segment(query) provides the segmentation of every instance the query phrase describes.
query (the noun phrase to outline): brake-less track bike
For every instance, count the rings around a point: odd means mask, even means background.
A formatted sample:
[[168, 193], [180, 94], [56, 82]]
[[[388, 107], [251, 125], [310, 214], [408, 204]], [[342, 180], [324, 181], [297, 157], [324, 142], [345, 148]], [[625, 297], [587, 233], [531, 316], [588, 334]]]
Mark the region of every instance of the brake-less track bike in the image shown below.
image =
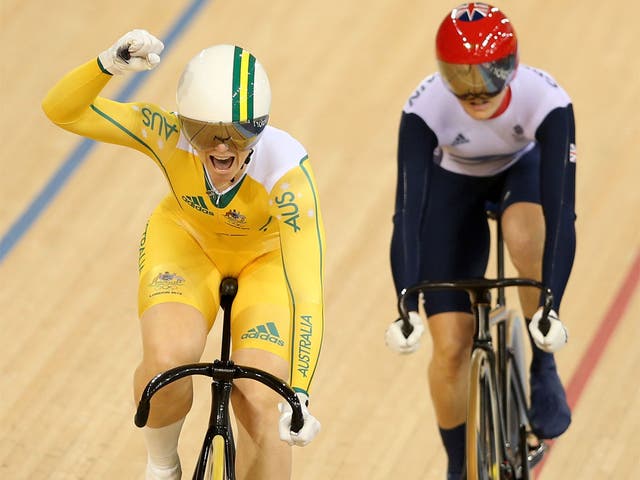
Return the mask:
[[[398, 297], [398, 310], [403, 321], [403, 332], [407, 337], [413, 329], [408, 320], [407, 297], [433, 290], [463, 290], [469, 294], [475, 326], [470, 364], [466, 428], [466, 480], [506, 480], [513, 479], [530, 480], [531, 469], [541, 460], [546, 448], [545, 443], [536, 439], [530, 444], [531, 432], [527, 395], [523, 333], [524, 323], [519, 312], [506, 306], [505, 287], [534, 287], [543, 291], [544, 303], [540, 329], [545, 335], [549, 328], [548, 314], [553, 305], [553, 298], [550, 290], [538, 281], [525, 278], [504, 278], [504, 247], [500, 222], [495, 210], [489, 209], [486, 214], [496, 221], [496, 249], [497, 279], [484, 278], [449, 281], [422, 281], [403, 290]], [[498, 290], [494, 305], [491, 290]]]
[[146, 425], [149, 414], [151, 398], [157, 391], [171, 383], [184, 377], [194, 375], [204, 375], [212, 378], [212, 398], [210, 419], [200, 454], [193, 475], [193, 480], [235, 480], [235, 445], [230, 417], [229, 403], [234, 379], [246, 378], [258, 381], [275, 391], [286, 400], [292, 409], [291, 431], [297, 432], [303, 427], [303, 418], [299, 398], [287, 383], [271, 374], [255, 368], [237, 365], [230, 359], [231, 329], [231, 307], [238, 288], [237, 280], [233, 278], [224, 278], [220, 286], [220, 303], [223, 310], [223, 326], [220, 358], [211, 363], [199, 363], [180, 366], [159, 374], [150, 381], [143, 392], [135, 416], [135, 424], [139, 427]]

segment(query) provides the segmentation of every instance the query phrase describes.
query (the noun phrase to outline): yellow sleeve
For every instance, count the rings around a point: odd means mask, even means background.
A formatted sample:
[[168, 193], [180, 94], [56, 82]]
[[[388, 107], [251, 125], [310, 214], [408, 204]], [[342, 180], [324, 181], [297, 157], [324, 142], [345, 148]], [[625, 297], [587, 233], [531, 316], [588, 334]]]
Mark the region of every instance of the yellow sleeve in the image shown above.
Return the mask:
[[272, 190], [271, 199], [274, 218], [278, 219], [284, 268], [291, 303], [292, 319], [291, 343], [292, 347], [291, 366], [291, 384], [294, 390], [308, 393], [317, 364], [322, 344], [324, 324], [324, 301], [323, 294], [325, 239], [324, 230], [315, 180], [306, 156], [298, 166], [283, 176]]
[[159, 150], [176, 145], [179, 136], [176, 116], [154, 105], [141, 103], [122, 103], [98, 96], [100, 92], [113, 76], [103, 70], [98, 61], [94, 59], [76, 68], [64, 76], [47, 94], [42, 103], [42, 108], [46, 115], [53, 123], [70, 132], [102, 142], [121, 145], [136, 149], [149, 156], [159, 163]]

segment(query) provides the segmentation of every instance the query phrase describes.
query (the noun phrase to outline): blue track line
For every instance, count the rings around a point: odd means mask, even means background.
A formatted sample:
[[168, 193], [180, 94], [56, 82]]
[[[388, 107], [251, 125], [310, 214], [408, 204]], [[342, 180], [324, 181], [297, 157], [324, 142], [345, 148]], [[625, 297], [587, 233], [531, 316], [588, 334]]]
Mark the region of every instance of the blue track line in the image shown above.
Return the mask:
[[[40, 216], [66, 184], [77, 169], [87, 158], [92, 149], [96, 146], [96, 142], [85, 138], [76, 147], [26, 209], [17, 219], [0, 240], [0, 264], [7, 256]], [[170, 51], [173, 45], [182, 34], [208, 0], [193, 0], [188, 7], [177, 20], [168, 33], [163, 38], [164, 48], [163, 55]], [[132, 76], [117, 96], [116, 101], [127, 102], [146, 80], [150, 72], [142, 72]]]

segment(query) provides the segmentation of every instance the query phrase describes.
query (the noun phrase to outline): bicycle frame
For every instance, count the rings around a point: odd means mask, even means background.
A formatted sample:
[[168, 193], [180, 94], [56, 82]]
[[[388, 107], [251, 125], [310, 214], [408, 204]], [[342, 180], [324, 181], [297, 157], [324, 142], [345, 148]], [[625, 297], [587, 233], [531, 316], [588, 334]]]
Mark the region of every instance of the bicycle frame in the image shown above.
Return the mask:
[[[503, 422], [510, 420], [506, 416], [508, 412], [509, 394], [509, 372], [507, 366], [509, 361], [517, 367], [513, 373], [516, 378], [515, 385], [515, 393], [517, 397], [517, 404], [524, 407], [524, 411], [520, 413], [520, 417], [526, 419], [527, 425], [521, 428], [530, 428], [529, 416], [527, 407], [527, 396], [524, 386], [525, 379], [524, 356], [522, 351], [518, 352], [508, 347], [507, 338], [512, 336], [507, 327], [514, 328], [513, 320], [503, 317], [510, 312], [506, 308], [506, 302], [505, 287], [497, 287], [496, 305], [492, 313], [492, 325], [496, 325], [497, 335], [497, 346], [496, 350], [498, 378], [501, 395], [500, 401], [506, 413], [501, 417]], [[497, 205], [489, 205], [486, 211], [488, 218], [496, 222], [495, 250], [496, 256], [496, 278], [505, 278], [504, 244], [502, 230]], [[522, 452], [527, 452], [527, 461], [530, 468], [536, 465], [540, 460], [546, 448], [543, 442], [539, 442], [537, 449], [530, 449], [526, 439], [526, 432], [520, 431], [521, 444], [517, 447]], [[543, 332], [548, 331], [550, 324], [547, 317], [548, 312], [544, 311], [543, 315], [544, 321], [541, 325]], [[521, 478], [528, 479], [528, 467]], [[549, 304], [553, 300], [548, 289], [547, 293]], [[510, 445], [504, 444], [507, 451], [513, 451]], [[519, 334], [516, 338], [523, 340]], [[515, 358], [518, 353], [521, 358]], [[515, 459], [510, 459], [512, 465]], [[505, 425], [504, 431], [509, 427]]]
[[288, 402], [292, 409], [291, 431], [298, 432], [304, 424], [299, 398], [287, 383], [270, 373], [251, 367], [236, 365], [230, 358], [231, 328], [231, 307], [238, 288], [236, 278], [224, 278], [220, 286], [220, 301], [223, 312], [223, 328], [221, 346], [221, 358], [211, 363], [198, 363], [179, 366], [159, 374], [150, 381], [143, 392], [134, 419], [136, 426], [141, 427], [146, 425], [150, 411], [151, 398], [157, 391], [182, 378], [194, 375], [202, 375], [212, 378], [212, 395], [211, 412], [208, 427], [194, 473], [193, 480], [199, 480], [204, 478], [210, 447], [215, 437], [220, 436], [224, 439], [225, 453], [225, 468], [228, 480], [235, 480], [235, 445], [231, 423], [229, 405], [234, 379], [247, 378], [260, 382], [276, 392]]
[[[508, 450], [505, 418], [507, 405], [506, 373], [507, 355], [510, 355], [506, 349], [506, 322], [502, 320], [498, 322], [497, 354], [491, 331], [491, 319], [492, 301], [491, 290], [510, 287], [536, 287], [544, 292], [544, 300], [543, 319], [546, 319], [553, 304], [553, 298], [550, 290], [538, 281], [524, 278], [504, 278], [490, 279], [481, 278], [474, 279], [451, 281], [424, 281], [403, 290], [400, 294], [398, 300], [398, 310], [406, 325], [412, 328], [408, 321], [408, 312], [405, 301], [408, 296], [431, 290], [463, 290], [468, 293], [471, 301], [471, 309], [476, 321], [476, 328], [473, 340], [472, 355], [478, 355], [481, 351], [489, 365], [489, 369], [494, 392], [500, 392], [499, 399], [497, 403], [497, 415], [500, 424], [497, 433], [500, 452], [499, 464], [501, 469], [508, 471], [516, 469]], [[521, 376], [516, 371], [519, 398], [524, 402], [525, 396]], [[527, 452], [525, 445], [519, 445], [523, 452]]]

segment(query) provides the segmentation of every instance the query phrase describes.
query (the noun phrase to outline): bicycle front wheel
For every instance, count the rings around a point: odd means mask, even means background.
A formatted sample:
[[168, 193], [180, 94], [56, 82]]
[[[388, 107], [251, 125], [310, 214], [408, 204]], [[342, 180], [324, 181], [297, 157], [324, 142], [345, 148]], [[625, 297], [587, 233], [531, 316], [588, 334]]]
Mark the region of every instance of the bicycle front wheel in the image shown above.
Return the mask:
[[467, 480], [499, 480], [501, 459], [500, 423], [497, 397], [492, 374], [492, 366], [490, 358], [487, 352], [481, 349], [474, 349], [471, 359], [468, 408], [466, 430], [466, 458]]
[[225, 439], [220, 435], [215, 435], [211, 443], [203, 448], [199, 461], [193, 476], [193, 480], [227, 480], [226, 464]]
[[523, 338], [523, 322], [514, 311], [510, 311], [507, 326], [507, 353], [504, 392], [506, 400], [504, 407], [506, 443], [510, 458], [515, 471], [515, 478], [524, 480], [528, 480], [529, 474], [527, 439], [527, 424], [526, 387], [524, 383], [526, 376], [524, 365], [525, 360]]

